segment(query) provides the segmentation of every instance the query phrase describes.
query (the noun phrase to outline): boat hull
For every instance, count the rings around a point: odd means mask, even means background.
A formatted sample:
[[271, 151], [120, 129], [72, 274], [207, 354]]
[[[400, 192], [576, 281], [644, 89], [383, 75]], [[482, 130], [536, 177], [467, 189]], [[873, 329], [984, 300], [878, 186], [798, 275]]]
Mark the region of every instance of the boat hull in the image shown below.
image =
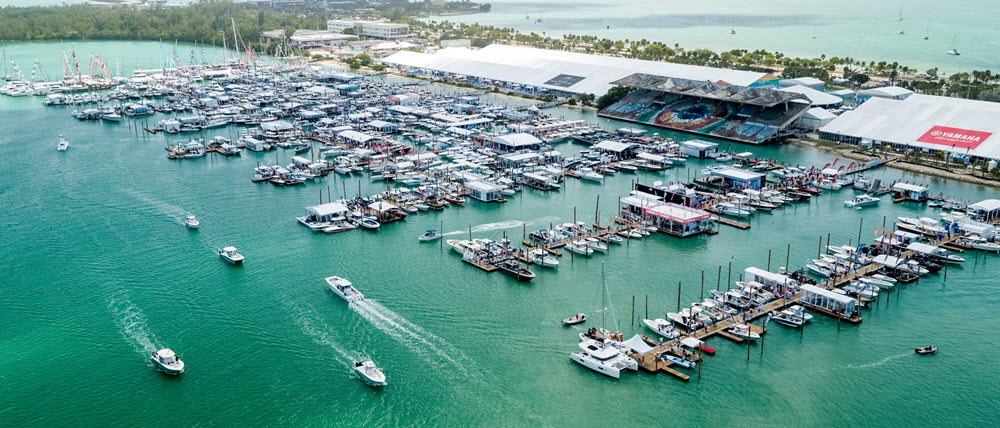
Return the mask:
[[616, 379], [620, 379], [620, 370], [595, 363], [595, 362], [585, 358], [580, 354], [573, 353], [571, 356], [571, 360], [593, 371]]

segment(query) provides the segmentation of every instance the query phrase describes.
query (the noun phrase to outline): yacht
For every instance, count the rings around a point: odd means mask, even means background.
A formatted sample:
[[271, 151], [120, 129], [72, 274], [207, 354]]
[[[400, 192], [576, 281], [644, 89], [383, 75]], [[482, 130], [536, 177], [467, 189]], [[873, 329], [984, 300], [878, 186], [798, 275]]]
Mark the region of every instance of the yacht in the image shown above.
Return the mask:
[[343, 278], [335, 276], [326, 277], [325, 281], [333, 292], [348, 302], [357, 302], [363, 300], [364, 298], [363, 294], [356, 289], [351, 282]]
[[422, 242], [434, 241], [441, 238], [442, 234], [436, 229], [429, 229], [422, 235], [418, 239]]
[[989, 252], [1000, 252], [1000, 244], [989, 241], [977, 235], [970, 235], [960, 238], [956, 241], [958, 244], [965, 245], [978, 250]]
[[196, 218], [194, 215], [188, 215], [185, 221], [185, 225], [190, 229], [198, 229], [200, 225], [200, 223]]
[[662, 337], [669, 340], [674, 339], [680, 336], [680, 333], [674, 329], [671, 323], [663, 319], [657, 319], [653, 320], [647, 319], [643, 319], [642, 322], [651, 330], [655, 332]]
[[758, 333], [751, 331], [750, 327], [746, 324], [736, 324], [729, 329], [728, 333], [746, 340], [755, 341], [759, 340], [760, 336]]
[[874, 197], [866, 194], [862, 194], [850, 200], [844, 201], [846, 207], [858, 208], [871, 206], [875, 206], [880, 202], [880, 198]]
[[592, 170], [588, 169], [584, 169], [579, 171], [578, 172], [581, 179], [593, 181], [599, 181], [603, 180], [604, 176]]
[[236, 248], [231, 246], [227, 246], [222, 249], [219, 253], [220, 257], [221, 257], [230, 264], [237, 265], [241, 264], [244, 260], [244, 257], [238, 253]]
[[67, 150], [69, 146], [69, 142], [65, 140], [61, 135], [57, 146], [57, 150], [60, 151], [65, 151]]
[[546, 250], [540, 249], [534, 249], [527, 252], [526, 255], [528, 260], [537, 265], [543, 267], [556, 267], [559, 265], [559, 261], [555, 258], [547, 254]]
[[387, 384], [386, 377], [382, 371], [377, 367], [373, 361], [369, 360], [362, 360], [364, 361], [355, 362], [354, 370], [365, 383], [374, 386], [384, 386]]
[[622, 355], [619, 350], [610, 345], [600, 344], [592, 339], [579, 343], [582, 352], [570, 354], [571, 359], [581, 365], [599, 373], [618, 379], [622, 371], [626, 370], [629, 366], [628, 357]]
[[178, 375], [182, 373], [185, 366], [183, 361], [177, 357], [171, 349], [167, 348], [164, 348], [152, 353], [151, 359], [158, 369], [167, 374], [174, 375]]

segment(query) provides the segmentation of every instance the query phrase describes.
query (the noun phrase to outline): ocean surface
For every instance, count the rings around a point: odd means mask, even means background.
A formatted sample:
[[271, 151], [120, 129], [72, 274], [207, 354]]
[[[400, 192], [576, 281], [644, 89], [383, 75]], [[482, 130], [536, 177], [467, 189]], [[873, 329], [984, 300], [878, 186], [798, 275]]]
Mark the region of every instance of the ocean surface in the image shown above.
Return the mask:
[[[374, 232], [312, 233], [294, 220], [324, 194], [372, 194], [385, 188], [364, 176], [345, 179], [334, 174], [304, 186], [281, 188], [249, 181], [257, 163], [290, 162], [291, 152], [245, 153], [240, 157], [167, 160], [163, 147], [185, 137], [134, 133], [127, 124], [78, 122], [67, 107], [41, 107], [39, 98], [0, 98], [0, 162], [8, 177], [0, 182], [0, 264], [4, 271], [0, 301], [0, 426], [215, 425], [396, 426], [595, 426], [618, 422], [656, 426], [979, 426], [995, 422], [1000, 340], [989, 328], [1000, 302], [999, 257], [966, 253], [969, 262], [893, 290], [888, 300], [862, 312], [863, 324], [849, 327], [818, 314], [802, 332], [771, 323], [763, 344], [746, 348], [717, 338], [707, 343], [718, 350], [686, 384], [663, 374], [630, 373], [615, 381], [573, 364], [567, 356], [577, 349], [577, 334], [596, 323], [564, 328], [559, 320], [580, 311], [599, 321], [601, 264], [605, 264], [614, 316], [607, 319], [628, 335], [642, 331], [632, 319], [675, 311], [680, 281], [683, 304], [700, 300], [703, 271], [705, 292], [737, 280], [744, 267], [779, 266], [799, 266], [816, 255], [819, 237], [830, 234], [834, 244], [871, 240], [874, 228], [899, 216], [938, 216], [932, 209], [885, 200], [879, 206], [856, 211], [842, 206], [854, 191], [828, 192], [812, 201], [753, 216], [746, 232], [722, 226], [719, 235], [679, 239], [663, 235], [632, 241], [590, 258], [564, 256], [558, 269], [534, 269], [539, 277], [528, 285], [466, 265], [452, 249], [416, 240], [424, 230], [442, 226], [449, 239], [468, 236], [521, 240], [521, 233], [572, 220], [606, 223], [632, 182], [686, 180], [707, 164], [695, 160], [664, 173], [617, 174], [598, 183], [569, 179], [559, 192], [522, 191], [504, 204], [470, 203], [440, 212], [423, 212]], [[869, 175], [887, 180], [902, 179], [930, 184], [933, 192], [971, 201], [998, 196], [992, 189], [883, 168]], [[834, 158], [814, 150], [790, 146], [748, 147], [732, 146], [796, 164], [821, 166]], [[389, 385], [379, 390], [367, 387], [351, 374], [351, 362], [365, 354], [385, 368]], [[58, 71], [59, 44], [6, 44], [20, 65], [39, 58]], [[103, 43], [76, 49], [137, 59], [159, 49], [156, 42]], [[185, 375], [170, 378], [153, 370], [148, 353], [169, 346], [188, 364]], [[368, 297], [364, 303], [349, 305], [332, 294], [322, 280], [331, 274], [348, 278]], [[593, 112], [566, 108], [549, 110], [554, 115], [597, 122], [612, 130], [625, 124], [596, 118]], [[228, 266], [214, 249], [233, 244], [247, 258], [243, 267]], [[941, 348], [935, 356], [915, 356], [912, 348], [930, 343]], [[182, 225], [186, 214], [196, 214], [203, 225], [195, 232]], [[584, 147], [566, 143], [555, 148], [570, 156]], [[60, 133], [72, 144], [66, 153], [55, 150]], [[238, 136], [236, 127], [204, 134]]]
[[[703, 48], [718, 51], [740, 49], [775, 51], [791, 56], [817, 58], [822, 55], [854, 58], [861, 60], [895, 62], [924, 70], [935, 67], [948, 72], [1000, 69], [996, 53], [1000, 51], [1000, 43], [995, 26], [995, 17], [1000, 16], [1000, 2], [989, 0], [969, 0], [958, 2], [927, 0], [884, 1], [844, 0], [833, 2], [790, 0], [775, 0], [764, 2], [748, 2], [744, 0], [720, 0], [708, 2], [696, 0], [673, 0], [663, 1], [623, 0], [611, 2], [590, 1], [492, 0], [490, 13], [446, 17], [432, 16], [429, 20], [484, 24], [558, 37], [568, 34], [583, 34], [616, 40], [647, 40], [679, 45], [687, 50]], [[955, 46], [962, 52], [959, 57], [945, 53]]]

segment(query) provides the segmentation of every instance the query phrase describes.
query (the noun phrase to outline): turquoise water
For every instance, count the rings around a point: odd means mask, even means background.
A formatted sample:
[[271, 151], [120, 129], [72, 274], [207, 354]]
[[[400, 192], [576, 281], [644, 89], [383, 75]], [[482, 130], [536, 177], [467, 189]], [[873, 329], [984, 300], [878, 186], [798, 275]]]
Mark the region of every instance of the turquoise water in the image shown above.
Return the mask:
[[[752, 218], [747, 232], [724, 227], [718, 235], [685, 239], [657, 236], [612, 248], [609, 254], [576, 260], [564, 255], [559, 269], [539, 271], [535, 282], [524, 284], [465, 265], [452, 250], [416, 241], [423, 230], [441, 225], [456, 238], [473, 228], [477, 237], [521, 236], [523, 221], [529, 231], [564, 221], [591, 221], [600, 195], [600, 218], [607, 219], [633, 179], [678, 181], [701, 168], [698, 162], [660, 174], [616, 175], [599, 184], [571, 179], [557, 192], [524, 191], [502, 205], [474, 202], [437, 213], [421, 213], [372, 233], [314, 234], [295, 222], [305, 206], [317, 203], [322, 189], [357, 191], [357, 178], [344, 183], [332, 175], [317, 183], [285, 189], [249, 181], [256, 163], [274, 160], [275, 153], [168, 161], [162, 148], [178, 138], [131, 134], [126, 124], [78, 123], [65, 108], [43, 108], [35, 98], [0, 98], [0, 158], [9, 178], [0, 183], [0, 263], [5, 272], [0, 302], [0, 380], [0, 425], [292, 425], [591, 426], [624, 419], [643, 425], [947, 425], [985, 425], [999, 416], [993, 402], [1000, 392], [994, 377], [1000, 338], [982, 329], [1000, 304], [996, 256], [976, 258], [944, 275], [929, 275], [866, 311], [861, 326], [842, 326], [820, 315], [801, 333], [772, 324], [762, 346], [754, 345], [748, 362], [745, 348], [719, 339], [708, 341], [718, 352], [687, 385], [665, 375], [630, 374], [615, 382], [571, 363], [577, 333], [594, 324], [565, 329], [559, 320], [579, 311], [597, 319], [601, 263], [605, 261], [612, 302], [622, 331], [632, 334], [632, 295], [636, 296], [635, 316], [644, 316], [647, 294], [650, 317], [676, 309], [678, 280], [684, 303], [700, 299], [701, 270], [706, 270], [705, 291], [727, 281], [727, 263], [733, 261], [733, 281], [746, 266], [766, 267], [768, 249], [773, 249], [772, 270], [785, 263], [787, 243], [793, 267], [816, 255], [819, 236], [831, 233], [834, 243], [857, 241], [859, 219], [866, 241], [885, 216], [937, 215], [932, 210], [885, 201], [878, 207], [857, 211], [842, 206], [853, 193], [847, 190]], [[886, 169], [872, 175], [931, 183], [932, 190], [974, 201], [998, 194], [990, 189]], [[365, 386], [350, 374], [350, 361], [365, 353], [385, 368], [390, 384], [379, 391]], [[149, 350], [170, 346], [188, 363], [188, 372], [177, 378], [162, 376], [147, 362]], [[759, 154], [806, 165], [830, 163], [832, 157], [809, 149], [781, 146], [752, 149]], [[322, 280], [331, 274], [350, 278], [370, 301], [352, 308], [331, 294]], [[248, 259], [243, 267], [228, 267], [213, 252], [223, 245], [235, 245]], [[612, 128], [623, 124], [594, 118], [591, 111], [559, 109], [552, 114], [591, 119]], [[931, 342], [942, 349], [935, 356], [917, 357], [911, 348]], [[203, 226], [192, 233], [181, 224], [186, 213], [197, 214]], [[154, 44], [107, 45], [107, 50], [152, 49]], [[72, 143], [67, 153], [54, 150], [59, 133]], [[384, 189], [363, 178], [362, 194]], [[34, 48], [29, 52], [58, 55], [58, 48]], [[556, 149], [571, 154], [583, 146], [563, 144]], [[211, 134], [235, 135], [236, 129]]]
[[[557, 37], [567, 34], [585, 34], [616, 40], [624, 39], [658, 41], [671, 46], [678, 44], [687, 49], [705, 48], [717, 51], [735, 49], [778, 51], [787, 55], [813, 58], [821, 55], [847, 57], [869, 61], [894, 61], [923, 70], [933, 67], [949, 72], [998, 69], [996, 53], [1000, 48], [994, 25], [995, 16], [1000, 16], [1000, 3], [988, 0], [972, 0], [957, 2], [926, 0], [885, 1], [845, 0], [834, 2], [779, 0], [765, 2], [676, 0], [657, 2], [630, 0], [612, 2], [580, 1], [506, 0], [492, 3], [491, 13], [448, 17], [432, 17], [428, 19], [498, 26]], [[956, 57], [945, 54], [952, 48], [953, 40], [963, 55]], [[904, 20], [898, 22], [901, 7]], [[729, 29], [736, 29], [737, 35], [731, 35]]]

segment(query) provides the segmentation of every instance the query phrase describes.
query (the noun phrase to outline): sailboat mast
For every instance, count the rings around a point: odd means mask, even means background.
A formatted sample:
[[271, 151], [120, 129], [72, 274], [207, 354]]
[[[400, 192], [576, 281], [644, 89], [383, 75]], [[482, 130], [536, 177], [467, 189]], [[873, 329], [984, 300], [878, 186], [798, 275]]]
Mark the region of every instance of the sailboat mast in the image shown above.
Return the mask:
[[606, 283], [604, 262], [602, 262], [602, 272], [601, 276], [602, 280], [602, 330], [606, 329], [605, 328], [606, 316], [607, 309], [606, 300], [607, 290]]

